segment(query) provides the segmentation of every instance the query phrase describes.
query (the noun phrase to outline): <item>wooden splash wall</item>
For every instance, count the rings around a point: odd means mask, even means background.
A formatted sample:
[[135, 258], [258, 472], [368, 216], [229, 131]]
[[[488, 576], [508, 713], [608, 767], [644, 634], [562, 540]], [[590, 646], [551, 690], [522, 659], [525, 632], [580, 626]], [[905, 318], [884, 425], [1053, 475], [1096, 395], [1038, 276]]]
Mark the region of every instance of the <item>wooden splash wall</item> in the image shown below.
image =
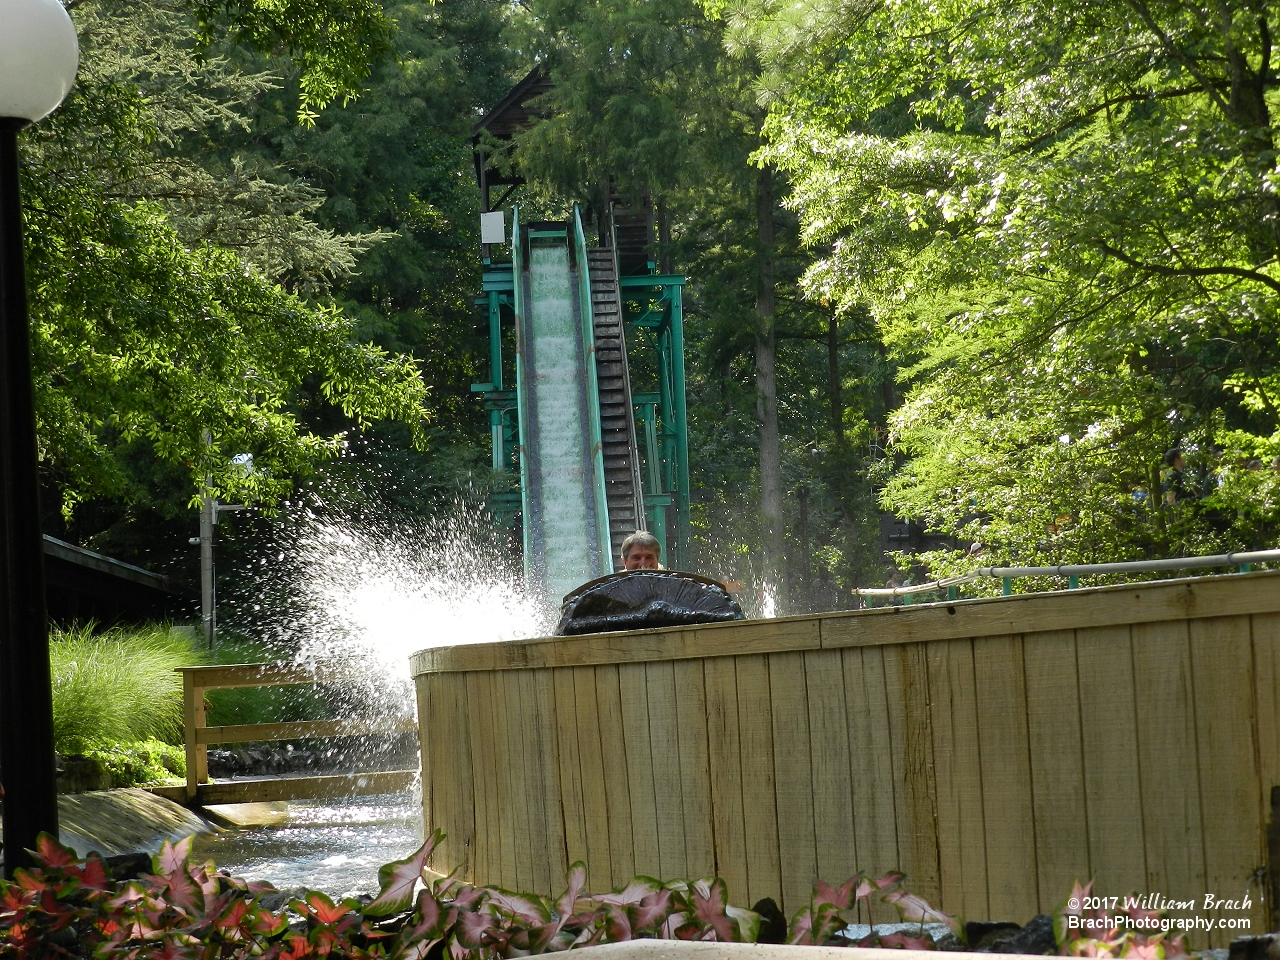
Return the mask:
[[[602, 890], [641, 874], [662, 878], [722, 876], [735, 904], [772, 896], [789, 915], [807, 901], [814, 877], [839, 883], [855, 872], [905, 871], [909, 890], [964, 918], [1024, 921], [1060, 906], [1076, 880], [1098, 879], [1094, 892], [1252, 898], [1252, 933], [1273, 929], [1265, 888], [1271, 788], [1280, 785], [1280, 571], [661, 631], [426, 649], [414, 655], [422, 745], [424, 821], [448, 833], [433, 866], [511, 889], [560, 893], [569, 863], [585, 860], [591, 889]], [[1192, 941], [1222, 947], [1239, 933], [1224, 930]]]

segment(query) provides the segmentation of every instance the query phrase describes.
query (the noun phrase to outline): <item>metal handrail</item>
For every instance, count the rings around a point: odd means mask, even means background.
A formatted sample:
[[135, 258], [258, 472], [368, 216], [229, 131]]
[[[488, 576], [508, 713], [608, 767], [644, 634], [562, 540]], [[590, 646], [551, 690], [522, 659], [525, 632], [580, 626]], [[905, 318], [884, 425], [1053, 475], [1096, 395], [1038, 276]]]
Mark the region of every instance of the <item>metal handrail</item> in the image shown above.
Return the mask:
[[1196, 557], [1095, 564], [1072, 564], [1032, 567], [981, 567], [968, 573], [919, 584], [888, 588], [854, 588], [853, 595], [869, 597], [897, 597], [953, 587], [984, 577], [1006, 579], [1040, 576], [1063, 576], [1074, 579], [1080, 576], [1177, 570], [1206, 567], [1239, 566], [1243, 567], [1255, 563], [1280, 562], [1280, 549], [1248, 551]]

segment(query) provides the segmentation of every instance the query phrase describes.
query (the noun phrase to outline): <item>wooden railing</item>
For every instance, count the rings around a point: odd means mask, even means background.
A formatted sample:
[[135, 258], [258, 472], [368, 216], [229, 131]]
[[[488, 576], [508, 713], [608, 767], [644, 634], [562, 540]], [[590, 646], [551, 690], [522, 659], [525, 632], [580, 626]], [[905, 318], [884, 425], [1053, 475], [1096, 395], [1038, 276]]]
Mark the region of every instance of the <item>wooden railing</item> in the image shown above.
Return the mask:
[[321, 661], [310, 667], [263, 664], [242, 664], [178, 668], [183, 677], [185, 750], [187, 774], [185, 787], [158, 789], [169, 798], [194, 805], [300, 799], [399, 792], [408, 789], [417, 775], [417, 769], [316, 776], [289, 776], [211, 783], [208, 777], [208, 745], [292, 739], [379, 735], [416, 732], [418, 727], [412, 718], [396, 718], [374, 723], [360, 720], [329, 720], [213, 726], [207, 726], [205, 692], [216, 689], [333, 683], [350, 680], [352, 664], [342, 661]]

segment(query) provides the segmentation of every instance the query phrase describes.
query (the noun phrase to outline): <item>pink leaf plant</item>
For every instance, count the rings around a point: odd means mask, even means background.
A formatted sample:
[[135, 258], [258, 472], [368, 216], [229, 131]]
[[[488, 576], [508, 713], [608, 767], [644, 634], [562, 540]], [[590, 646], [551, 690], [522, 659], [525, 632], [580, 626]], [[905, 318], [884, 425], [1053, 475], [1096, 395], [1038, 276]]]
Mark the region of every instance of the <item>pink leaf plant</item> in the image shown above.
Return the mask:
[[[38, 866], [0, 884], [0, 954], [19, 959], [87, 955], [108, 960], [249, 960], [310, 960], [316, 958], [423, 960], [429, 956], [458, 960], [501, 960], [639, 938], [665, 938], [725, 942], [754, 942], [759, 935], [760, 916], [731, 904], [723, 879], [663, 882], [642, 876], [609, 893], [588, 895], [586, 865], [572, 864], [563, 893], [555, 899], [462, 882], [455, 873], [441, 878], [426, 866], [444, 835], [435, 830], [418, 851], [379, 870], [380, 893], [366, 905], [351, 899], [336, 902], [319, 891], [307, 892], [276, 913], [261, 904], [262, 895], [275, 892], [268, 884], [247, 882], [224, 875], [211, 863], [192, 864], [190, 843], [166, 844], [153, 861], [153, 872], [125, 882], [111, 882], [101, 857], [80, 858], [48, 836], [41, 837], [35, 856]], [[901, 873], [876, 880], [856, 876], [838, 888], [817, 882], [810, 904], [797, 913], [788, 938], [792, 943], [839, 943], [846, 913], [875, 894], [896, 906], [905, 919], [953, 921], [901, 890]], [[881, 946], [931, 947], [926, 935], [881, 937]]]

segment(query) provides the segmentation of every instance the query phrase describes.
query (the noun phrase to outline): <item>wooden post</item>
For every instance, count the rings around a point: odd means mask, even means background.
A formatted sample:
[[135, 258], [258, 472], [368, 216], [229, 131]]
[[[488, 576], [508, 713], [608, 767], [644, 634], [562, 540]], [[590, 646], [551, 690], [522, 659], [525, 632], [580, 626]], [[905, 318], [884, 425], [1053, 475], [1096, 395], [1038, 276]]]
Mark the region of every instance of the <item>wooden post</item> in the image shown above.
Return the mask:
[[184, 703], [184, 736], [186, 760], [186, 794], [188, 801], [195, 801], [198, 783], [208, 783], [207, 747], [197, 741], [197, 731], [205, 727], [204, 687], [197, 686], [194, 673], [183, 670]]
[[1267, 892], [1269, 903], [1267, 904], [1271, 930], [1280, 930], [1280, 786], [1272, 786], [1270, 792], [1270, 815], [1267, 825], [1266, 835], [1267, 849]]

